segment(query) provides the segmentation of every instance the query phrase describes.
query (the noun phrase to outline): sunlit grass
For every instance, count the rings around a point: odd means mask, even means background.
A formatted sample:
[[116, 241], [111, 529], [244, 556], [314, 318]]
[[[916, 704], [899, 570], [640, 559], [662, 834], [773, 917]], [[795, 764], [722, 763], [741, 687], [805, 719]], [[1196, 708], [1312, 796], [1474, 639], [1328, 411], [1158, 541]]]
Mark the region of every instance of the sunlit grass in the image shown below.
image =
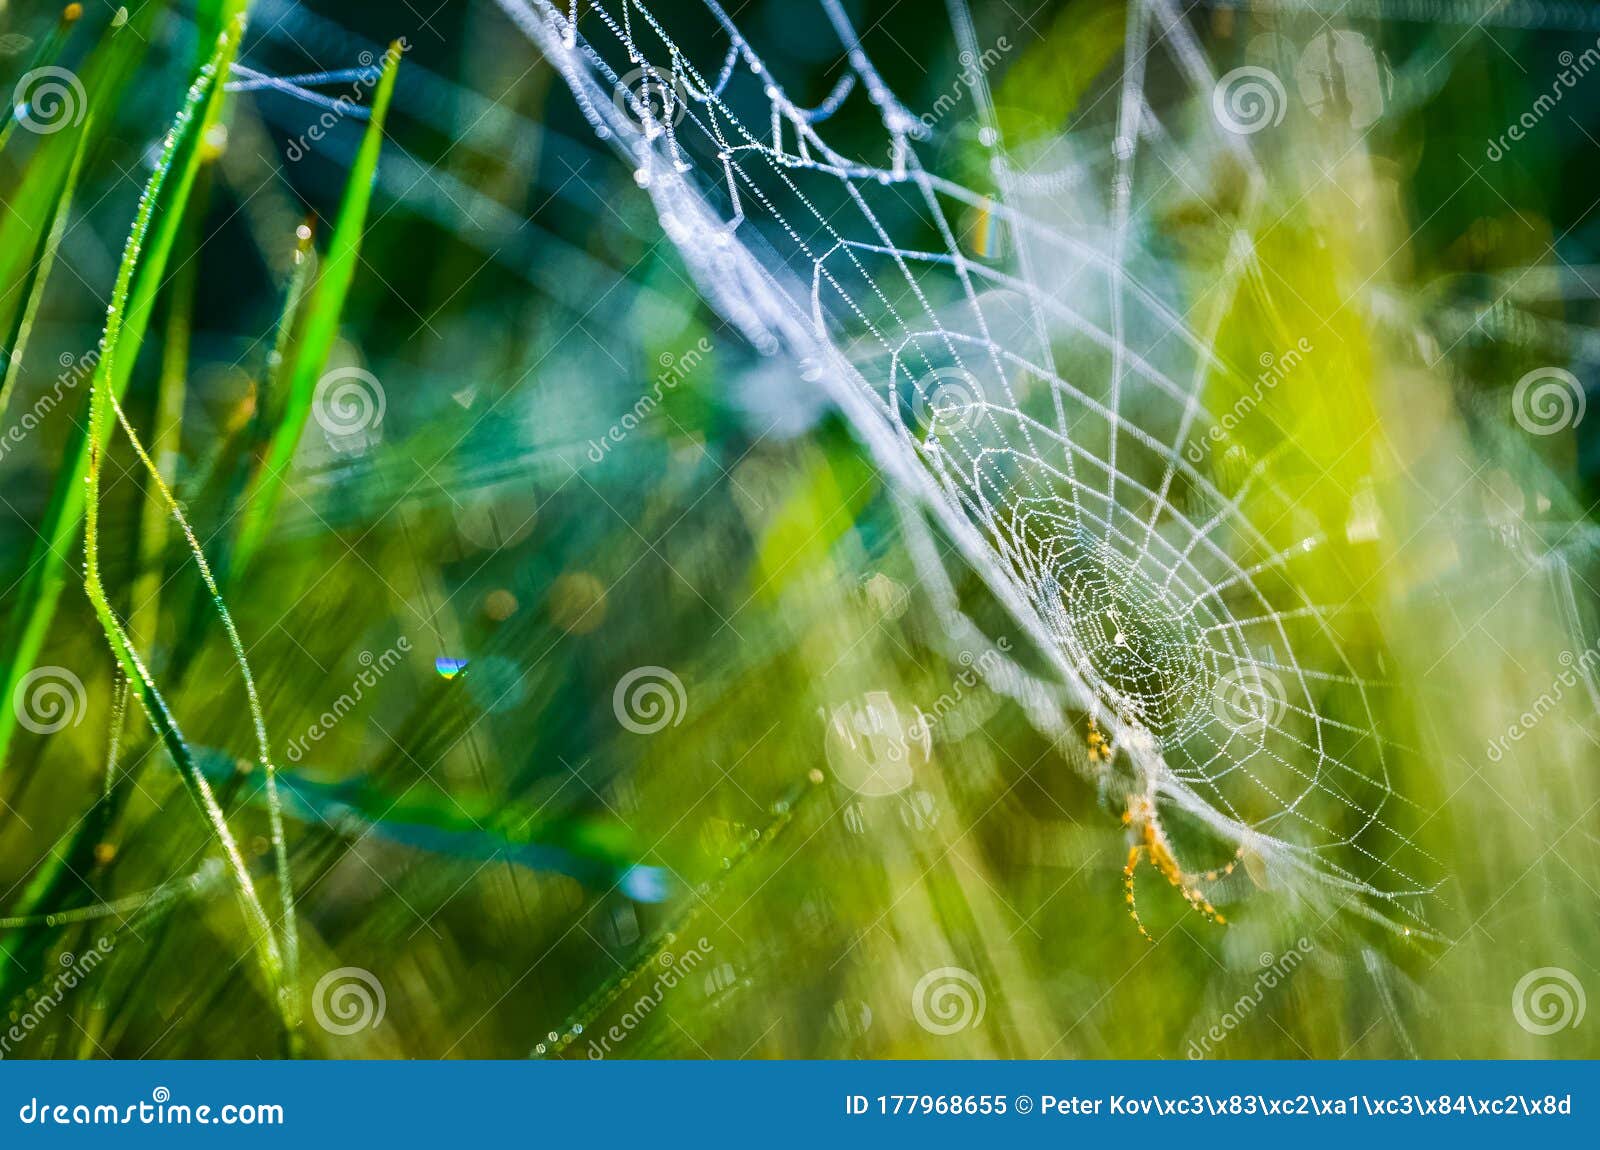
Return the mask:
[[[0, 92], [28, 68], [69, 67], [87, 93], [82, 121], [54, 134], [0, 129], [0, 431], [37, 423], [0, 461], [7, 538], [0, 681], [0, 996], [15, 1015], [48, 993], [52, 963], [109, 939], [111, 956], [30, 1040], [29, 1052], [57, 1056], [1184, 1057], [1283, 954], [1305, 958], [1210, 1057], [1562, 1055], [1593, 1049], [1588, 1028], [1542, 1038], [1516, 1024], [1509, 995], [1525, 972], [1555, 965], [1594, 985], [1593, 675], [1548, 696], [1596, 632], [1586, 422], [1558, 436], [1530, 437], [1509, 417], [1507, 392], [1524, 370], [1563, 361], [1597, 320], [1581, 298], [1520, 296], [1575, 250], [1541, 250], [1583, 218], [1557, 194], [1588, 161], [1527, 150], [1533, 190], [1500, 166], [1462, 184], [1444, 145], [1507, 117], [1474, 101], [1512, 73], [1495, 48], [1430, 29], [1374, 37], [1405, 78], [1445, 60], [1367, 137], [1299, 105], [1242, 160], [1168, 61], [1150, 56], [1152, 116], [1124, 221], [1106, 192], [1129, 15], [1121, 3], [1064, 2], [1020, 28], [1000, 5], [973, 5], [980, 47], [1008, 37], [988, 78], [999, 132], [1061, 187], [1034, 204], [1095, 253], [1121, 253], [1213, 356], [1185, 359], [1132, 303], [1113, 322], [1083, 267], [1033, 269], [1235, 424], [1203, 444], [1196, 468], [1261, 527], [1243, 561], [1324, 539], [1292, 576], [1358, 669], [1319, 663], [1318, 716], [1284, 723], [1362, 773], [1320, 776], [1316, 817], [1350, 845], [1318, 859], [1378, 885], [1389, 826], [1416, 847], [1416, 897], [1306, 882], [1190, 811], [1149, 805], [1107, 714], [1025, 687], [1050, 661], [928, 506], [825, 395], [814, 366], [756, 354], [685, 260], [648, 184], [598, 140], [563, 78], [491, 4], [451, 6], [430, 36], [393, 5], [281, 5], [245, 24], [243, 0], [206, 0], [194, 10], [154, 1], [76, 20], [16, 3], [0, 16], [36, 39], [0, 64]], [[989, 155], [946, 21], [864, 6], [867, 48], [913, 114], [958, 91], [918, 154], [932, 169], [990, 194]], [[821, 101], [839, 79], [829, 25], [760, 3], [738, 16], [784, 83]], [[382, 391], [384, 418], [343, 439], [318, 419], [318, 385], [333, 371], [360, 371]], [[984, 992], [982, 1024], [940, 1034], [913, 1007], [928, 977], [953, 969]], [[384, 989], [385, 1022], [347, 1034], [326, 1025], [324, 979], [354, 967]], [[57, 729], [19, 723], [18, 687], [39, 669], [69, 672], [84, 700]], [[1253, 16], [1191, 13], [1216, 70], [1262, 57]], [[994, 200], [951, 237], [963, 257], [1012, 270], [1022, 260]], [[919, 266], [915, 286], [879, 274], [883, 308], [948, 320], [962, 296]], [[817, 256], [757, 227], [729, 232], [805, 297]], [[944, 250], [908, 187], [874, 184], [904, 250]], [[1480, 311], [1479, 288], [1519, 309], [1502, 339], [1445, 335], [1444, 305]], [[886, 155], [878, 112], [857, 92], [827, 131], [853, 155]], [[1064, 375], [1099, 386], [1118, 371], [1103, 347], [1060, 334], [1051, 349]], [[336, 76], [305, 91], [226, 89], [236, 60], [273, 77]], [[1162, 435], [1173, 429], [1123, 357], [1125, 400]], [[64, 354], [94, 367], [35, 420]], [[1306, 830], [1256, 794], [1240, 804], [1288, 842]], [[880, 373], [855, 315], [838, 320], [840, 345]], [[656, 683], [665, 714], [629, 715], [628, 682]], [[1540, 719], [1503, 757], [1486, 748], [1532, 710]], [[699, 30], [700, 8], [667, 0], [650, 10]], [[1202, 507], [1189, 477], [1166, 479], [1175, 508]], [[1270, 31], [1296, 47], [1319, 29], [1287, 18]]]

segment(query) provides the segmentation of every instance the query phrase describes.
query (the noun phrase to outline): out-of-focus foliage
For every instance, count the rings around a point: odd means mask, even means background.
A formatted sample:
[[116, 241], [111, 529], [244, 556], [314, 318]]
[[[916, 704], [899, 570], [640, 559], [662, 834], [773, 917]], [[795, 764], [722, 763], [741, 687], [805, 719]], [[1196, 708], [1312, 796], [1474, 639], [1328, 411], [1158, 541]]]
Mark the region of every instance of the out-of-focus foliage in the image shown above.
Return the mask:
[[[985, 652], [954, 654], [890, 484], [798, 365], [759, 356], [705, 304], [630, 169], [596, 139], [562, 80], [492, 2], [453, 0], [431, 16], [400, 3], [257, 0], [215, 119], [178, 154], [186, 209], [154, 208], [167, 265], [133, 287], [149, 325], [116, 390], [214, 570], [258, 687], [279, 793], [299, 937], [294, 994], [278, 996], [196, 793], [213, 791], [278, 937], [284, 937], [269, 801], [240, 668], [183, 532], [167, 524], [158, 486], [119, 431], [99, 458], [98, 560], [111, 605], [181, 728], [192, 777], [132, 704], [85, 587], [72, 479], [119, 260], [162, 141], [236, 4], [144, 1], [120, 8], [0, 1], [0, 89], [18, 95], [0, 150], [0, 583], [7, 698], [0, 700], [0, 1029], [8, 1056], [645, 1057], [1505, 1057], [1595, 1054], [1594, 1026], [1550, 1028], [1545, 1008], [1600, 989], [1594, 420], [1567, 417], [1552, 435], [1530, 388], [1554, 380], [1572, 407], [1600, 374], [1594, 301], [1600, 76], [1580, 72], [1598, 34], [1556, 18], [1520, 28], [1473, 11], [1412, 20], [1403, 5], [1200, 5], [1186, 15], [1219, 74], [1250, 65], [1280, 79], [1284, 120], [1248, 137], [1269, 189], [1257, 205], [1226, 160], [1186, 169], [1187, 145], [1151, 137], [1140, 163], [1172, 166], [1136, 211], [1140, 266], [1236, 364], [1310, 340], [1318, 353], [1272, 388], [1206, 464], [1229, 493], [1266, 458], [1297, 495], [1264, 530], [1285, 547], [1315, 527], [1333, 536], [1312, 595], [1353, 608], [1342, 637], [1382, 663], [1392, 702], [1362, 725], [1389, 746], [1386, 809], [1433, 861], [1411, 930], [1387, 929], [1274, 881], [1174, 813], [1168, 828], [1187, 871], [1218, 870], [1215, 925], [1148, 866], [1135, 879], [1143, 938], [1124, 902], [1128, 810], [1080, 714], [1057, 740], [984, 684]], [[1128, 20], [1122, 3], [1072, 0], [1030, 12], [982, 0], [971, 5], [979, 43], [1009, 45], [986, 79], [1006, 138], [1036, 157], [1110, 153]], [[914, 113], [940, 108], [925, 155], [972, 187], [985, 180], [975, 97], [942, 4], [845, 3], [885, 81]], [[789, 88], [821, 103], [840, 77], [840, 44], [810, 0], [757, 0], [736, 17]], [[340, 217], [368, 186], [364, 142], [388, 45], [399, 56], [357, 253]], [[1147, 96], [1164, 121], [1207, 124], [1214, 111], [1151, 52]], [[651, 5], [706, 59], [725, 49], [698, 0]], [[947, 556], [959, 600], [995, 637], [1014, 633], [980, 580]], [[830, 124], [831, 138], [878, 148], [881, 125], [859, 95]], [[1220, 374], [1202, 381], [1209, 406], [1226, 411], [1252, 395]], [[1219, 286], [1240, 244], [1257, 256], [1243, 291]], [[67, 111], [24, 92], [55, 82]]]

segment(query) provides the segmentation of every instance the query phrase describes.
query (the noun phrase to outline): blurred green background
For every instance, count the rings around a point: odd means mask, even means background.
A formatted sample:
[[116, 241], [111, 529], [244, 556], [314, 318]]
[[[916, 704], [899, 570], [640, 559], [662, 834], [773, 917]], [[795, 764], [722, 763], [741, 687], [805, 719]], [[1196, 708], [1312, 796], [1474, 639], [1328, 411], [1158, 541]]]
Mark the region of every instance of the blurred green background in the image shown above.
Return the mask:
[[[291, 1041], [209, 826], [135, 706], [119, 716], [117, 667], [83, 586], [82, 533], [54, 554], [66, 582], [40, 651], [10, 677], [54, 667], [63, 708], [11, 725], [0, 780], [0, 1023], [20, 1028], [4, 1057], [936, 1057], [1567, 1057], [1600, 1053], [1593, 1019], [1541, 1033], [1544, 1007], [1600, 987], [1600, 765], [1595, 722], [1597, 423], [1529, 436], [1511, 416], [1511, 385], [1546, 364], [1595, 380], [1600, 77], [1584, 76], [1500, 161], [1485, 152], [1600, 35], [1591, 6], [1522, 5], [1519, 27], [1481, 5], [1418, 20], [1417, 5], [1197, 5], [1184, 15], [1220, 71], [1251, 62], [1292, 78], [1319, 36], [1370, 83], [1313, 109], [1297, 86], [1279, 135], [1258, 138], [1274, 189], [1251, 238], [1268, 273], [1224, 320], [1218, 342], [1248, 363], [1282, 331], [1316, 330], [1333, 363], [1273, 394], [1275, 431], [1318, 469], [1291, 481], [1315, 518], [1333, 479], [1375, 492], [1383, 561], [1352, 545], [1328, 582], [1363, 595], [1360, 642], [1401, 686], [1382, 718], [1404, 829], [1437, 864], [1408, 935], [1241, 866], [1217, 890], [1228, 925], [1211, 924], [1148, 867], [1136, 880], [1145, 941], [1123, 902], [1123, 800], [1091, 780], [1089, 737], [1050, 739], [953, 656], [882, 475], [797, 365], [759, 356], [706, 305], [629, 168], [595, 137], [561, 79], [494, 3], [257, 0], [232, 79], [368, 69], [313, 87], [359, 105], [319, 130], [325, 108], [272, 85], [233, 91], [197, 144], [196, 177], [122, 402], [206, 551], [250, 659], [279, 773], [305, 1016]], [[73, 430], [88, 427], [88, 374], [141, 188], [229, 5], [90, 0], [68, 24], [56, 4], [0, 0], [0, 89], [47, 64], [78, 75], [94, 114], [58, 133], [13, 129], [0, 151], [4, 347], [29, 323], [28, 349], [7, 376], [6, 427], [35, 423], [0, 458], [0, 579], [9, 643], [40, 615], [29, 582]], [[240, 670], [190, 551], [120, 432], [101, 463], [100, 552], [105, 584], [221, 806], [270, 912], [277, 907], [269, 814]], [[988, 79], [1009, 142], [1044, 152], [1110, 130], [1127, 23], [1121, 2], [977, 0], [978, 41], [1012, 45]], [[299, 267], [326, 267], [386, 44], [405, 38], [362, 239], [326, 366], [347, 383], [344, 430], [297, 412], [274, 348], [293, 361], [304, 331], [276, 340]], [[884, 79], [915, 114], [959, 88], [960, 61], [943, 4], [845, 3]], [[1224, 179], [1176, 183], [1139, 224], [1147, 267], [1182, 297], [1203, 298], [1239, 220]], [[752, 0], [733, 15], [788, 87], [820, 102], [840, 74], [841, 45], [809, 0]], [[921, 150], [929, 167], [982, 187], [975, 114], [964, 95]], [[292, 423], [290, 466], [246, 562], [239, 558], [267, 459]], [[699, 0], [650, 6], [711, 60], [723, 50]], [[1168, 57], [1150, 55], [1150, 99], [1181, 121], [1187, 97]], [[881, 152], [878, 120], [854, 106], [829, 123], [830, 139]], [[938, 705], [942, 721], [925, 746], [865, 730]], [[971, 574], [949, 564], [960, 595], [996, 636], [1012, 633]], [[81, 132], [81, 173], [56, 246], [47, 238]], [[1221, 868], [1233, 852], [1193, 834], [1191, 870]], [[1541, 720], [1515, 745], [1493, 741], [1530, 708]], [[1523, 981], [1551, 967], [1565, 975], [1551, 1000]], [[1188, 149], [1176, 139], [1149, 151], [1156, 167]]]

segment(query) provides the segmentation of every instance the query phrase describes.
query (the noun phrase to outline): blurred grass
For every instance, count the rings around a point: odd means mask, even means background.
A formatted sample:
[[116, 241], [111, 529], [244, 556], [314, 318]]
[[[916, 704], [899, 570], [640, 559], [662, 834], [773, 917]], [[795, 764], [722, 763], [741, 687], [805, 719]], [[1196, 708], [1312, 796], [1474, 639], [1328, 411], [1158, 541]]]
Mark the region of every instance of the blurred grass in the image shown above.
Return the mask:
[[[325, 1056], [592, 1056], [594, 1038], [625, 1028], [606, 1056], [1183, 1056], [1278, 957], [1308, 938], [1308, 960], [1214, 1051], [1222, 1057], [1592, 1055], [1592, 1027], [1536, 1038], [1511, 1019], [1511, 990], [1526, 970], [1555, 964], [1598, 986], [1592, 704], [1575, 692], [1512, 761], [1490, 765], [1483, 747], [1561, 672], [1556, 652], [1595, 630], [1589, 430], [1532, 445], [1477, 412], [1544, 355], [1520, 339], [1440, 339], [1430, 294], [1475, 309], [1491, 275], [1589, 262], [1594, 226], [1577, 194], [1594, 157], [1552, 142], [1463, 185], [1457, 155], [1496, 131], [1536, 86], [1484, 41], [1429, 27], [1369, 29], [1396, 62], [1444, 49], [1436, 90], [1351, 158], [1349, 138], [1301, 114], [1264, 203], [1202, 195], [1177, 178], [1153, 209], [1148, 242], [1231, 363], [1250, 364], [1311, 332], [1315, 366], [1288, 376], [1239, 435], [1221, 483], [1267, 458], [1303, 497], [1259, 512], [1283, 546], [1318, 526], [1339, 539], [1312, 598], [1359, 605], [1342, 636], [1403, 685], [1374, 723], [1413, 752], [1389, 759], [1396, 808], [1448, 880], [1421, 909], [1446, 943], [1401, 938], [1233, 875], [1226, 928], [1212, 927], [1145, 871], [1139, 909], [1162, 945], [1142, 941], [1122, 905], [1119, 799], [1083, 781], [1087, 745], [1049, 743], [1014, 703], [971, 688], [896, 795], [860, 795], [830, 729], [835, 713], [881, 691], [904, 716], [951, 692], [962, 671], [910, 557], [894, 499], [839, 419], [804, 401], [797, 374], [755, 360], [700, 303], [631, 175], [595, 146], [559, 84], [487, 4], [450, 4], [424, 28], [388, 4], [280, 5], [255, 12], [244, 58], [274, 75], [350, 66], [402, 34], [416, 47], [300, 162], [285, 153], [321, 112], [281, 93], [226, 95], [215, 81], [172, 155], [146, 243], [132, 246], [92, 409], [79, 397], [0, 463], [7, 559], [0, 738], [0, 983], [16, 1019], [49, 994], [56, 959], [112, 939], [111, 957], [29, 1037], [25, 1052], [53, 1057], [274, 1055], [324, 973], [358, 965], [386, 989], [384, 1025], [346, 1037], [299, 1018], [305, 1052]], [[47, 60], [73, 66], [90, 98], [81, 128], [42, 136], [10, 130], [0, 150], [0, 330], [13, 333], [0, 417], [10, 424], [99, 333], [151, 144], [240, 4], [144, 2], [116, 29], [97, 11], [68, 29], [46, 4], [12, 4], [0, 18], [39, 40], [31, 61], [0, 59], [0, 90]], [[1076, 1], [1018, 29], [1000, 6], [976, 5], [982, 35], [1001, 28], [1018, 44], [995, 88], [1007, 136], [1047, 151], [1064, 127], [1091, 130], [1106, 68], [1122, 58], [1123, 6]], [[868, 43], [912, 108], [947, 90], [956, 62], [943, 24], [864, 5], [885, 24]], [[388, 412], [359, 445], [333, 441], [310, 419], [317, 381], [333, 366], [359, 366], [381, 382]], [[988, 996], [982, 1026], [938, 1037], [907, 1009], [920, 978], [945, 965], [970, 970]], [[625, 673], [667, 667], [686, 691], [679, 721], [645, 736], [618, 725], [612, 694]], [[36, 666], [68, 668], [86, 688], [77, 720], [46, 736], [16, 726], [17, 685]], [[748, 12], [753, 31], [821, 92], [835, 79], [790, 5]], [[598, 465], [583, 455], [705, 335], [715, 346]], [[211, 593], [183, 534], [157, 530], [165, 483], [216, 573], [241, 645], [210, 625]], [[1246, 59], [1250, 33], [1300, 36], [1314, 27], [1203, 16], [1218, 60]], [[128, 722], [106, 787], [120, 668], [156, 715], [157, 739]], [[96, 481], [94, 607], [76, 589], [83, 479]], [[959, 600], [998, 637], [1008, 626], [975, 579], [950, 563]], [[1386, 525], [1379, 539], [1349, 538], [1350, 491], [1371, 490]], [[274, 875], [298, 916], [227, 895]], [[148, 459], [109, 437], [116, 404], [150, 433]], [[1587, 335], [1593, 300], [1581, 296], [1534, 309]], [[1196, 828], [1174, 827], [1198, 868], [1227, 860]], [[1346, 302], [1381, 290], [1403, 303], [1401, 325]], [[247, 654], [272, 752], [262, 751], [242, 689]], [[1226, 269], [1242, 229], [1266, 271], [1240, 278]], [[656, 977], [704, 940], [706, 956], [664, 990]], [[294, 232], [307, 217], [330, 243], [317, 262]], [[1216, 376], [1206, 398], [1225, 409], [1247, 385]], [[955, 122], [951, 163], [983, 173]], [[661, 1000], [637, 1026], [620, 1020], [658, 990]], [[1556, 43], [1528, 33], [1511, 45], [1538, 54]]]
[[[102, 460], [112, 433], [112, 412], [116, 413], [147, 471], [160, 483], [159, 475], [122, 415], [117, 392], [131, 373], [118, 374], [119, 354], [135, 360], [154, 296], [153, 287], [141, 294], [135, 284], [160, 281], [200, 166], [204, 134], [220, 121], [224, 87], [218, 77], [227, 76], [245, 28], [242, 3], [227, 8], [214, 51], [180, 107], [143, 194], [120, 263], [90, 391], [86, 457], [61, 477], [75, 494], [84, 481], [85, 586], [121, 672], [169, 756], [182, 775], [229, 862], [265, 979], [284, 1018], [287, 1052], [294, 1052], [293, 1033], [298, 1026], [292, 885], [282, 850], [280, 817], [272, 788], [272, 768], [253, 685], [230, 621], [223, 615], [251, 698], [271, 806], [273, 839], [280, 844], [279, 884], [284, 906], [281, 942], [267, 916], [226, 819], [175, 718], [108, 598], [100, 567], [100, 504]], [[178, 172], [173, 197], [152, 234], [152, 225], [168, 176]], [[217, 591], [196, 544], [201, 573], [214, 596]], [[66, 518], [76, 518], [71, 498], [62, 498]], [[72, 527], [54, 527], [50, 533], [59, 538]], [[23, 602], [22, 610], [39, 611], [39, 605]], [[174, 514], [178, 505], [163, 491]]]

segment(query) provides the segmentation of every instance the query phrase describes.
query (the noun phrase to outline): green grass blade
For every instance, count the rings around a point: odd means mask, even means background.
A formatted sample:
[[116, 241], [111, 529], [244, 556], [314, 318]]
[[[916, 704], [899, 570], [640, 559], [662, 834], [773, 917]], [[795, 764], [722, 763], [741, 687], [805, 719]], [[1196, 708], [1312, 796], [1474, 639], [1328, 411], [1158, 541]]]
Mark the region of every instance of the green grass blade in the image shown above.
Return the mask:
[[243, 573], [264, 539], [280, 495], [283, 480], [298, 447], [313, 400], [316, 385], [323, 372], [337, 335], [341, 316], [356, 271], [383, 140], [383, 131], [401, 56], [401, 45], [396, 41], [385, 54], [383, 71], [374, 96], [370, 119], [342, 200], [326, 257], [308, 305], [304, 332], [297, 346], [287, 399], [265, 460], [246, 496], [246, 513], [234, 551], [232, 571], [237, 575]]
[[[204, 134], [220, 115], [224, 90], [219, 78], [227, 73], [244, 30], [243, 12], [225, 26], [211, 59], [193, 85], [166, 138], [160, 159], [146, 186], [120, 262], [102, 343], [102, 355], [91, 384], [85, 492], [82, 503], [85, 519], [85, 587], [113, 653], [153, 729], [180, 770], [228, 862], [260, 965], [291, 1036], [296, 1024], [293, 993], [287, 987], [283, 956], [240, 849], [206, 777], [199, 769], [176, 720], [112, 606], [101, 574], [99, 536], [101, 467], [115, 418], [123, 418], [117, 396], [119, 379], [125, 385], [127, 372], [118, 356], [136, 356], [142, 331], [134, 328], [140, 295], [136, 282], [158, 281], [198, 168]], [[152, 229], [152, 220], [168, 175], [176, 167], [180, 171], [179, 190], [162, 223], [169, 223], [164, 248], [160, 246], [163, 228]], [[199, 130], [190, 143], [188, 162], [178, 166], [178, 154], [192, 127]], [[142, 462], [160, 479], [132, 430], [123, 420]], [[146, 307], [156, 294], [154, 285], [145, 294]], [[257, 706], [258, 737], [265, 745]], [[230, 637], [238, 642], [229, 620]]]
[[306, 227], [282, 313], [257, 410], [257, 424], [251, 428], [252, 450], [263, 441], [267, 447], [266, 455], [253, 467], [243, 499], [242, 522], [229, 564], [230, 574], [238, 574], [265, 534], [281, 480], [271, 462], [281, 457], [291, 461], [300, 436], [300, 424], [290, 424], [286, 414], [290, 403], [280, 399], [285, 378], [295, 370], [290, 358], [293, 337], [317, 262], [313, 248], [309, 247], [310, 229]]
[[[198, 284], [199, 251], [210, 182], [208, 165], [198, 187], [183, 235], [183, 260], [173, 276], [169, 298], [150, 447], [158, 463], [161, 479], [170, 489], [176, 481], [176, 461], [180, 457], [193, 316]], [[139, 576], [133, 588], [129, 629], [137, 644], [150, 653], [155, 649], [165, 575], [163, 565], [168, 539], [168, 509], [157, 491], [148, 492], [140, 521], [138, 562]]]
[[[282, 947], [287, 1011], [292, 1028], [299, 1024], [298, 975], [299, 944], [293, 889], [276, 767], [271, 754], [263, 709], [245, 648], [205, 552], [171, 489], [170, 478], [148, 453], [112, 392], [108, 400], [147, 475], [151, 488], [150, 506], [156, 508], [163, 522], [169, 517], [178, 524], [226, 634], [243, 681], [257, 745], [258, 762], [264, 773], [264, 786], [282, 915]], [[314, 263], [310, 257], [308, 228], [302, 235], [295, 273], [292, 277], [268, 372], [277, 372]], [[163, 373], [178, 377], [162, 381], [181, 389], [183, 366], [173, 362], [174, 349], [169, 339]], [[192, 305], [192, 293], [179, 291], [173, 302], [173, 315], [185, 319]], [[148, 608], [154, 598], [142, 601], [140, 609]], [[187, 330], [182, 333], [182, 344], [187, 345]]]
[[[10, 698], [22, 676], [32, 669], [51, 626], [68, 573], [69, 557], [84, 515], [85, 485], [91, 438], [80, 422], [69, 438], [51, 497], [0, 649], [0, 698]], [[118, 323], [120, 345], [114, 362], [109, 363], [103, 345], [94, 378], [104, 377], [118, 398], [125, 392], [202, 162], [204, 140], [217, 123], [224, 103], [222, 84], [211, 85], [212, 78], [226, 73], [237, 50], [237, 40], [230, 34], [219, 39], [219, 50], [201, 72], [210, 95], [205, 101], [196, 132], [187, 131], [193, 119], [183, 120], [186, 130], [174, 143], [187, 149], [165, 210], [143, 243], [132, 290]], [[0, 770], [17, 723], [13, 708], [0, 706]], [[241, 20], [244, 4], [231, 0], [230, 9]], [[0, 240], [0, 265], [5, 262], [5, 243]], [[153, 213], [154, 203], [140, 205]], [[0, 284], [6, 282], [1, 265]]]
[[0, 365], [0, 431], [4, 426], [4, 417], [15, 389], [25, 353], [55, 262], [58, 250], [68, 224], [85, 153], [93, 122], [86, 119], [78, 138], [78, 142], [49, 232], [44, 239], [31, 288], [8, 354]]
[[[48, 231], [76, 147], [70, 133], [62, 131], [34, 138], [34, 147], [15, 186], [0, 187], [6, 210], [0, 212], [0, 331], [9, 331], [23, 299], [39, 237]], [[154, 38], [154, 25], [164, 6], [152, 3], [140, 6], [121, 27], [112, 30], [92, 52], [78, 74], [88, 98], [84, 125], [110, 125], [125, 87]], [[52, 60], [57, 48], [47, 48]]]
[[[113, 410], [157, 494], [159, 500], [181, 529], [222, 624], [242, 676], [257, 745], [258, 762], [264, 773], [266, 799], [281, 902], [283, 940], [282, 955], [284, 984], [282, 990], [291, 1031], [299, 1025], [298, 982], [298, 934], [295, 916], [292, 878], [283, 828], [281, 800], [257, 687], [243, 644], [200, 543], [178, 503], [113, 394], [107, 393], [104, 400]], [[91, 496], [97, 493], [98, 467], [91, 466]], [[192, 767], [201, 783], [206, 781], [197, 764]], [[89, 514], [97, 520], [99, 511], [91, 504]]]
[[161, 884], [149, 890], [109, 901], [48, 915], [24, 915], [0, 917], [0, 930], [24, 929], [38, 925], [57, 926], [72, 925], [114, 917], [124, 919], [155, 909], [176, 898], [206, 890], [219, 876], [214, 862], [207, 861], [196, 873]]

